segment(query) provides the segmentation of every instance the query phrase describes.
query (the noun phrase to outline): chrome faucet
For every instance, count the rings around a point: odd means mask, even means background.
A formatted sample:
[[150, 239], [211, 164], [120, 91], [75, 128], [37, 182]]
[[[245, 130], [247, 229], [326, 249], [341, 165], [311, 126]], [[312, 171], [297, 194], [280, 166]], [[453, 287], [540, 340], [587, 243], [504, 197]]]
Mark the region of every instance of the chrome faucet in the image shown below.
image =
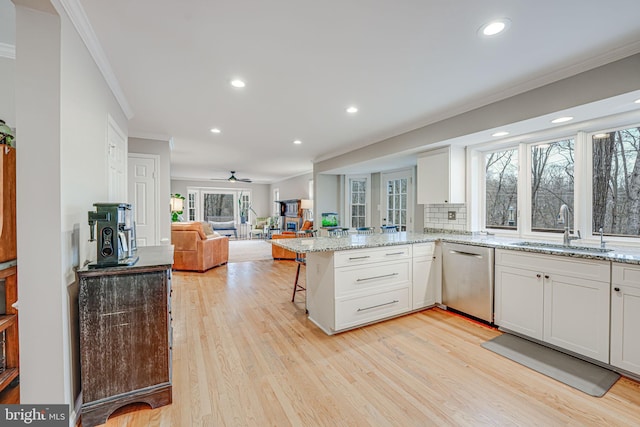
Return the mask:
[[606, 244], [607, 242], [603, 240], [603, 230], [602, 226], [599, 230], [600, 236], [600, 248], [604, 249], [606, 248]]
[[566, 246], [569, 246], [572, 240], [581, 239], [580, 231], [576, 229], [577, 236], [573, 236], [570, 234], [569, 217], [569, 209], [566, 204], [562, 204], [558, 216], [558, 221], [560, 224], [564, 224], [563, 244]]

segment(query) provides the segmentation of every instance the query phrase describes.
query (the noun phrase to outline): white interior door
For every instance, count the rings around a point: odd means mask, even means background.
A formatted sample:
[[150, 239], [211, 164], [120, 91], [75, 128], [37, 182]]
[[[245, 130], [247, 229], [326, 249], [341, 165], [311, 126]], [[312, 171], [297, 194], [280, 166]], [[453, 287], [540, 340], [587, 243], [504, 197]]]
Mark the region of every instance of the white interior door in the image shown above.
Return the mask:
[[405, 170], [394, 172], [381, 174], [381, 209], [380, 216], [382, 225], [386, 224], [399, 226], [399, 231], [413, 231], [413, 207], [414, 179], [412, 170]]
[[108, 119], [107, 138], [107, 146], [108, 190], [109, 201], [114, 202], [122, 202], [127, 200], [127, 188], [126, 165], [127, 141], [124, 133], [113, 119], [109, 115]]
[[138, 154], [130, 153], [128, 159], [129, 189], [129, 201], [133, 206], [136, 225], [136, 242], [138, 247], [159, 245], [159, 219], [158, 214], [160, 210], [158, 206], [159, 194], [158, 168], [159, 162], [159, 157], [154, 155]]

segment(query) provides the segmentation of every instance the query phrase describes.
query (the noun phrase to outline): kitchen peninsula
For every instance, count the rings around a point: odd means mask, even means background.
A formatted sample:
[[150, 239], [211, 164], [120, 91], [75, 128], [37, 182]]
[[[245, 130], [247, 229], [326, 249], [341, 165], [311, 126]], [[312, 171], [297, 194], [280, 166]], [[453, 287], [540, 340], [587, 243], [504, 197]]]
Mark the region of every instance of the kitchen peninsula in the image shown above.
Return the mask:
[[306, 253], [306, 302], [309, 319], [329, 335], [435, 305], [437, 284], [439, 283], [438, 268], [432, 268], [435, 252], [435, 237], [420, 233], [403, 232], [368, 235], [355, 234], [344, 237], [321, 237], [279, 240], [272, 243], [298, 253]]
[[637, 339], [640, 328], [640, 251], [636, 248], [571, 245], [497, 237], [481, 233], [403, 233], [288, 239], [273, 243], [292, 251], [307, 254], [307, 285], [306, 300], [309, 319], [330, 335], [427, 308], [442, 302], [442, 258], [440, 241], [496, 248], [495, 265], [494, 324], [503, 330], [599, 363], [635, 378], [640, 378], [640, 343]]

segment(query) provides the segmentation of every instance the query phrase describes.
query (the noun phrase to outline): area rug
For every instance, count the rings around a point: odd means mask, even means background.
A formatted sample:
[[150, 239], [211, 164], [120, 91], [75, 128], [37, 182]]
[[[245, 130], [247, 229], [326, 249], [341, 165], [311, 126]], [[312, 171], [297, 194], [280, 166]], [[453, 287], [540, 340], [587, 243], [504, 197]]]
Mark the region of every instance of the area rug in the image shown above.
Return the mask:
[[487, 349], [527, 367], [590, 395], [597, 397], [602, 397], [620, 377], [617, 373], [574, 357], [511, 334], [506, 333], [480, 345]]
[[271, 246], [268, 240], [257, 239], [255, 240], [229, 240], [229, 263], [251, 261], [268, 260], [272, 259]]

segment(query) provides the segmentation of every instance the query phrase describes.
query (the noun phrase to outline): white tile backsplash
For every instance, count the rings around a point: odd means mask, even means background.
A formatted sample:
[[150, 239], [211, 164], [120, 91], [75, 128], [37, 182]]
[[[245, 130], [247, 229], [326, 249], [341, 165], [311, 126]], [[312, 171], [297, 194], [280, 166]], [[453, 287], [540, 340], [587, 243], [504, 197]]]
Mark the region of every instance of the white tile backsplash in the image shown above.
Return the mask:
[[[425, 228], [466, 231], [466, 222], [467, 216], [465, 204], [434, 204], [432, 205], [425, 205], [424, 210], [424, 224]], [[456, 220], [448, 220], [448, 211], [456, 211]]]

